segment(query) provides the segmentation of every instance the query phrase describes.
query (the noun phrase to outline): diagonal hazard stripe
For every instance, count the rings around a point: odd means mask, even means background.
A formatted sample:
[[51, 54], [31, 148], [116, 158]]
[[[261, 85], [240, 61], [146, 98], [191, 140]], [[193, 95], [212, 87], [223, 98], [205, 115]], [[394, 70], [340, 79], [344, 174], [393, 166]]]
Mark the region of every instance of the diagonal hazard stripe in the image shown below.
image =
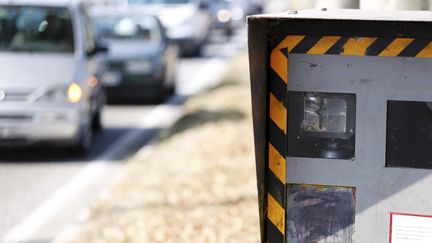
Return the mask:
[[284, 243], [284, 236], [272, 222], [268, 219], [267, 220], [267, 243]]
[[288, 63], [288, 59], [281, 51], [281, 49], [275, 49], [271, 54], [271, 66], [272, 68], [285, 83], [288, 83], [288, 74], [287, 69]]
[[323, 36], [307, 53], [307, 54], [320, 55], [322, 55], [326, 53], [341, 37], [337, 36]]
[[430, 42], [430, 40], [419, 38], [420, 39], [416, 39], [409, 44], [403, 51], [398, 54], [398, 56], [405, 57], [414, 57], [427, 46]]
[[303, 35], [289, 35], [291, 36], [287, 36], [279, 45], [279, 49], [286, 48], [288, 48], [288, 52], [290, 52], [306, 37]]
[[268, 194], [268, 214], [267, 216], [269, 220], [273, 223], [280, 232], [284, 235], [285, 229], [285, 211], [282, 206], [278, 204], [278, 203], [273, 197], [271, 194]]
[[428, 42], [430, 43], [422, 50], [416, 55], [416, 57], [423, 58], [428, 58], [432, 57], [432, 42]]
[[316, 36], [306, 36], [302, 41], [297, 44], [291, 51], [290, 49], [290, 53], [298, 53], [302, 54], [303, 53], [307, 53], [310, 49], [316, 45], [321, 38], [322, 37]]
[[366, 51], [366, 55], [371, 56], [376, 56], [384, 50], [394, 39], [395, 38], [378, 38], [377, 40], [368, 47]]
[[415, 39], [411, 38], [397, 38], [380, 53], [379, 56], [386, 57], [392, 57], [397, 56]]
[[343, 52], [343, 46], [345, 45], [349, 38], [347, 37], [342, 37], [324, 54], [329, 55], [338, 55]]
[[281, 155], [279, 153], [274, 147], [272, 144], [269, 144], [269, 167], [270, 169], [277, 177], [282, 183], [285, 183], [286, 174], [286, 163], [285, 158]]
[[286, 134], [287, 118], [287, 111], [286, 109], [278, 99], [271, 93], [270, 94], [270, 117], [273, 121], [280, 129], [282, 132]]
[[288, 59], [285, 54], [284, 56], [283, 49], [287, 48], [289, 53], [305, 36], [295, 35], [291, 35], [286, 38], [275, 48], [273, 50], [271, 54], [271, 58], [270, 63], [271, 67], [285, 83], [288, 83]]
[[286, 107], [287, 88], [287, 84], [273, 71], [275, 70], [271, 70], [270, 73], [270, 75], [271, 83], [269, 84], [270, 88], [270, 92]]
[[377, 38], [371, 37], [362, 37], [358, 38], [349, 38], [343, 48], [343, 53], [342, 51], [341, 55], [362, 56], [366, 55], [366, 51], [368, 48]]
[[281, 181], [279, 179], [272, 171], [269, 171], [268, 174], [268, 185], [270, 185], [268, 189], [268, 193], [270, 193], [273, 197], [279, 204], [280, 205], [284, 205], [285, 197], [285, 183], [284, 183]]
[[269, 119], [268, 127], [269, 141], [279, 153], [280, 154], [283, 156], [285, 154], [286, 146], [286, 136], [278, 127], [273, 121], [272, 119]]

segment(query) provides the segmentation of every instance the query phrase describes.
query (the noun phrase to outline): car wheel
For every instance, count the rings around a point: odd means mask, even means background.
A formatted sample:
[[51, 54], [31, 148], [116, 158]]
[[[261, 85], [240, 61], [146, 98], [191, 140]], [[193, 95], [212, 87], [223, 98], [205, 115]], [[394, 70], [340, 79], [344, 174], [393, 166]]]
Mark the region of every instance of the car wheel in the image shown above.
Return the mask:
[[92, 119], [91, 125], [93, 130], [96, 132], [100, 132], [102, 129], [103, 128], [101, 118], [101, 113], [99, 109], [94, 115]]
[[201, 56], [203, 45], [204, 44], [197, 44], [192, 53], [192, 56], [197, 57]]
[[71, 147], [71, 153], [78, 155], [84, 155], [88, 153], [91, 149], [93, 140], [93, 130], [91, 125], [86, 125], [81, 129], [81, 133], [77, 143]]
[[167, 87], [167, 92], [168, 96], [170, 96], [175, 95], [176, 91], [175, 85], [174, 84], [169, 87]]
[[175, 90], [174, 86], [165, 86], [161, 91], [160, 96], [158, 98], [157, 103], [161, 103], [165, 101], [165, 100], [170, 98], [175, 94]]
[[[169, 78], [167, 74], [165, 74], [165, 84], [163, 92], [166, 97], [170, 97], [176, 93], [176, 83], [175, 79], [176, 79], [175, 75], [170, 75]], [[176, 71], [175, 73], [177, 73]]]

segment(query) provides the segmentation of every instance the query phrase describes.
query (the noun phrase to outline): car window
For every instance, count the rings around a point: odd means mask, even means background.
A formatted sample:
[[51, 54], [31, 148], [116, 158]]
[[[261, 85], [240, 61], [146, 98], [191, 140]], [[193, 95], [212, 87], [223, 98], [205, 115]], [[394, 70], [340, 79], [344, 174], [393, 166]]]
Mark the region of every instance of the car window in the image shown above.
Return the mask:
[[74, 43], [72, 23], [70, 11], [66, 8], [54, 7], [18, 6], [0, 6], [0, 51], [16, 51], [39, 52], [74, 52]]
[[161, 42], [161, 34], [160, 29], [158, 23], [154, 17], [144, 16], [131, 16], [107, 15], [105, 16], [100, 16], [94, 17], [94, 27], [96, 31], [97, 38], [101, 40], [113, 39], [124, 40], [142, 40], [148, 42]]

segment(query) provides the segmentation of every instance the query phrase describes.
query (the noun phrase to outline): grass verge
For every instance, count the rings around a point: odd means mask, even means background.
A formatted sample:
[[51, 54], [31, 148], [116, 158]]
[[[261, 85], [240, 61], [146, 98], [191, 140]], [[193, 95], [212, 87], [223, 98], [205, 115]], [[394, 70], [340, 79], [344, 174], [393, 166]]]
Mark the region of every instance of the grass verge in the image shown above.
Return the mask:
[[253, 145], [248, 66], [247, 54], [243, 53], [230, 60], [229, 68], [220, 85], [205, 93], [188, 100], [185, 106], [186, 114], [171, 128], [163, 133], [151, 152], [135, 156], [127, 166], [123, 179], [113, 187], [108, 195], [94, 203], [88, 221], [74, 242], [200, 242], [239, 242], [243, 243], [259, 242], [259, 232], [258, 213]]

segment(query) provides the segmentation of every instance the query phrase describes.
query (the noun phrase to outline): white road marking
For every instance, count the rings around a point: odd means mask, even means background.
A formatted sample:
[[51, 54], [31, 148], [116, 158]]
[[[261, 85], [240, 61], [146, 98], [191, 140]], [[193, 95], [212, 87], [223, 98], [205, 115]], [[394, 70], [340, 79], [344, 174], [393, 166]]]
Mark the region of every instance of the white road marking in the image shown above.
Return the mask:
[[[85, 208], [72, 223], [58, 235], [52, 242], [55, 243], [68, 243], [73, 241], [79, 233], [83, 225], [87, 220], [90, 214], [90, 208]], [[118, 183], [123, 180], [125, 174], [120, 173], [112, 182], [112, 183], [105, 188], [96, 198], [101, 199], [107, 198], [110, 194], [110, 188]], [[150, 142], [136, 153], [136, 157], [140, 159], [150, 154], [153, 147], [153, 141]]]
[[[69, 201], [99, 178], [108, 167], [113, 165], [112, 159], [123, 150], [125, 145], [134, 141], [141, 135], [135, 131], [130, 131], [124, 135], [107, 149], [100, 157], [95, 160], [90, 162], [65, 184], [40, 205], [18, 224], [2, 237], [1, 242], [8, 243], [12, 243], [30, 241], [33, 235], [53, 218], [57, 213], [66, 208]], [[140, 128], [151, 128], [166, 127], [171, 125], [182, 115], [181, 107], [170, 105], [168, 101], [168, 104], [159, 105], [153, 109], [138, 122]], [[206, 85], [214, 85], [224, 67], [222, 67], [223, 62], [219, 59], [209, 59], [206, 63], [191, 76], [191, 82], [188, 91], [193, 92], [199, 92], [206, 88]]]
[[227, 67], [226, 60], [218, 58], [211, 59], [198, 70], [185, 84], [178, 88], [178, 92], [183, 95], [187, 96], [196, 94], [201, 92], [206, 89], [211, 88], [215, 86], [219, 80], [221, 75], [219, 75], [224, 73]]

